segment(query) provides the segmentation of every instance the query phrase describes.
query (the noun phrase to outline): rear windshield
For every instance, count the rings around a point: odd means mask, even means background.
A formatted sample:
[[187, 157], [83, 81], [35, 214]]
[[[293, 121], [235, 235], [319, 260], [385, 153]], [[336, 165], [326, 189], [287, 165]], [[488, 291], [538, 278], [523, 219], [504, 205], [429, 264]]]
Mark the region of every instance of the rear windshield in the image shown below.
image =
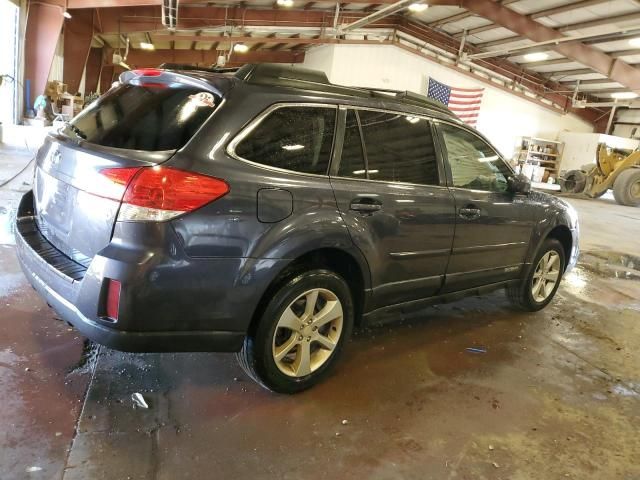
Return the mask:
[[210, 92], [191, 87], [170, 87], [164, 84], [150, 84], [140, 86], [125, 84], [111, 90], [79, 114], [61, 132], [72, 138], [79, 138], [98, 145], [117, 148], [150, 151], [174, 150], [183, 147], [214, 111], [219, 99]]

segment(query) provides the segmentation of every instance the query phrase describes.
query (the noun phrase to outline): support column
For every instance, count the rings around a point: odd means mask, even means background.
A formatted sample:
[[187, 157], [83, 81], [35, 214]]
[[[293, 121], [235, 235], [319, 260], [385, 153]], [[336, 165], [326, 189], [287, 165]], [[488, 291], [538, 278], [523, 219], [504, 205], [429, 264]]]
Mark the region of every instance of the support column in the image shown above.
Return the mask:
[[91, 48], [88, 57], [86, 64], [85, 89], [85, 93], [96, 92], [98, 91], [98, 83], [103, 60], [103, 48]]
[[25, 91], [25, 109], [33, 108], [33, 104], [37, 96], [44, 93], [48, 77], [53, 60], [57, 42], [61, 31], [64, 19], [62, 8], [56, 5], [50, 5], [42, 3], [30, 3], [28, 12], [25, 37], [25, 90], [28, 79], [30, 83], [29, 100], [30, 105], [28, 105]]
[[93, 34], [94, 9], [79, 9], [73, 11], [73, 17], [65, 22], [64, 35], [64, 49], [63, 80], [67, 87], [68, 92], [74, 94], [78, 91], [90, 51]]
[[103, 95], [111, 86], [116, 77], [115, 76], [115, 69], [113, 65], [103, 65], [101, 70], [100, 83], [100, 91]]

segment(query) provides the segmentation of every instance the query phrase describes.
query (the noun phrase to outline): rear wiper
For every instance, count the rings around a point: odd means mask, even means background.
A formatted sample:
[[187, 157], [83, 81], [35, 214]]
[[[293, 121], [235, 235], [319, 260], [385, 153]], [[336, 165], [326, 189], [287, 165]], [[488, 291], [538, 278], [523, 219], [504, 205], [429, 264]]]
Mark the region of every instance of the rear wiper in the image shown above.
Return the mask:
[[65, 122], [65, 126], [66, 126], [72, 130], [78, 137], [84, 140], [88, 139], [87, 138], [86, 134], [76, 126], [72, 124], [69, 122]]

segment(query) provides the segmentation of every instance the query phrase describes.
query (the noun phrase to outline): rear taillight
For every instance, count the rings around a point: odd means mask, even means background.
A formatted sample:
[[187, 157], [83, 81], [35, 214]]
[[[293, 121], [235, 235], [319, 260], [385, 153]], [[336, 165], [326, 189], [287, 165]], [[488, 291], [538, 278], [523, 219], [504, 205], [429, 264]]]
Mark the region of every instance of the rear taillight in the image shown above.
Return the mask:
[[106, 302], [106, 316], [114, 320], [118, 320], [119, 309], [121, 288], [121, 284], [118, 280], [108, 279], [107, 293]]
[[192, 211], [225, 195], [229, 190], [228, 184], [220, 179], [204, 175], [172, 168], [158, 167], [146, 167], [134, 169], [128, 168], [103, 170], [100, 172], [114, 183], [124, 187], [118, 221], [166, 221], [184, 213]]

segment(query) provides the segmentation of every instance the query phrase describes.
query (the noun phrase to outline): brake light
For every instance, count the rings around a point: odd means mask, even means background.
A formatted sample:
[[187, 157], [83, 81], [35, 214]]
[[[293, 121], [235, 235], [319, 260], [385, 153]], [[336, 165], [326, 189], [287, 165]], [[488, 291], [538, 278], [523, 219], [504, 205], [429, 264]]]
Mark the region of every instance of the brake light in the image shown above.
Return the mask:
[[121, 221], [165, 221], [187, 212], [193, 211], [211, 202], [220, 198], [229, 192], [229, 186], [225, 181], [217, 178], [172, 168], [155, 166], [132, 169], [127, 168], [102, 170], [102, 173], [114, 182], [126, 186], [118, 218]]
[[106, 316], [114, 320], [118, 320], [119, 309], [121, 288], [121, 284], [118, 280], [108, 279], [107, 295], [106, 302]]
[[126, 187], [131, 179], [140, 169], [138, 166], [133, 168], [109, 168], [101, 170], [100, 173], [105, 176], [110, 180], [115, 183], [119, 185], [123, 185]]
[[139, 69], [136, 69], [132, 72], [140, 76], [159, 76], [162, 74], [162, 70], [161, 70], [154, 68], [143, 68]]
[[108, 168], [100, 170], [101, 176], [97, 177], [96, 181], [89, 184], [85, 187], [87, 192], [97, 196], [114, 200], [121, 201], [127, 186], [133, 177], [140, 169], [139, 166], [134, 168]]

